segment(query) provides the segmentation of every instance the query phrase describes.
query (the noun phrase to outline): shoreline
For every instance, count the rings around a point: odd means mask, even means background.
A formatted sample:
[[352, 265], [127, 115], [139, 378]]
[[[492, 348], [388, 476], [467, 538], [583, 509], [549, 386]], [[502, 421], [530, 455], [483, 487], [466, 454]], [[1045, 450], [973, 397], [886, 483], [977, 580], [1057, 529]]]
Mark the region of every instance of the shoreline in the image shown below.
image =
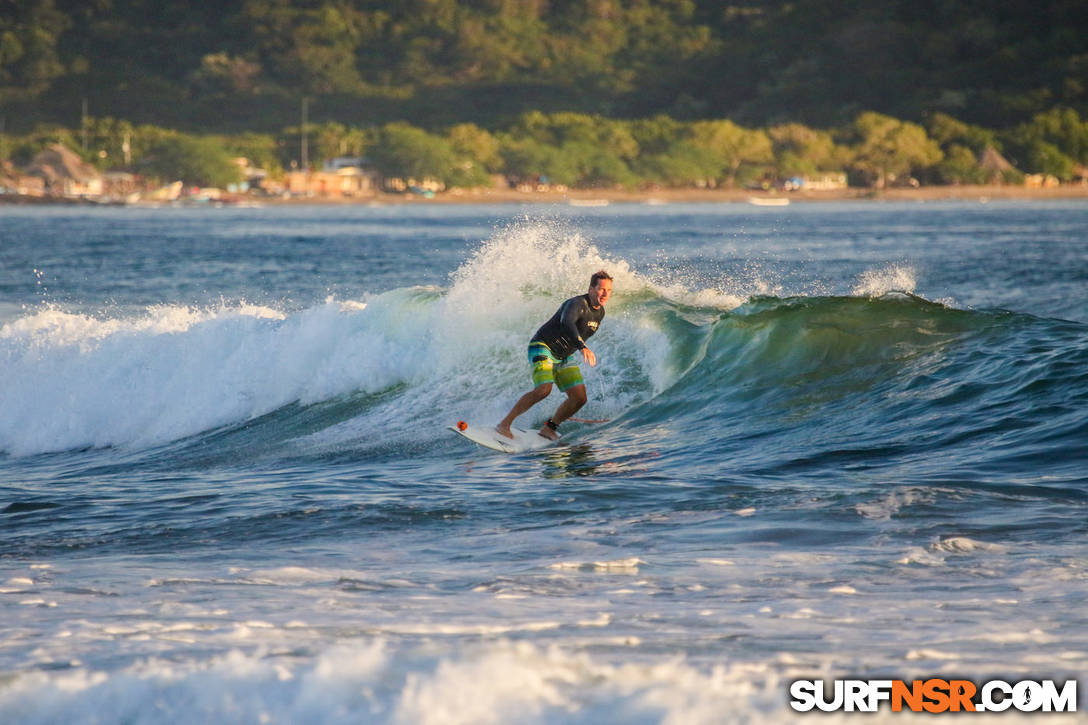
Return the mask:
[[1041, 201], [1052, 200], [1088, 200], [1088, 185], [1070, 185], [1051, 188], [1035, 188], [1011, 186], [942, 186], [878, 190], [853, 188], [830, 191], [811, 191], [773, 192], [736, 189], [666, 189], [630, 191], [619, 189], [578, 189], [559, 192], [526, 192], [502, 189], [459, 190], [439, 193], [431, 198], [408, 194], [380, 193], [363, 197], [300, 197], [288, 199], [269, 198], [258, 200], [269, 205], [331, 205], [476, 204], [568, 204], [572, 206], [590, 208], [611, 204], [746, 203], [750, 200], [787, 199], [789, 203], [834, 202], [927, 201], [961, 200], [974, 201], [1008, 200]]
[[[209, 203], [227, 206], [248, 204], [266, 206], [298, 205], [519, 204], [566, 204], [590, 208], [614, 204], [727, 203], [751, 203], [757, 207], [760, 200], [786, 200], [790, 203], [832, 202], [933, 201], [980, 201], [1007, 200], [1030, 201], [1088, 200], [1088, 185], [1067, 185], [1050, 188], [1039, 188], [1016, 186], [936, 186], [916, 188], [894, 188], [882, 190], [854, 188], [829, 191], [810, 191], [800, 190], [788, 192], [734, 189], [666, 189], [630, 191], [621, 189], [570, 189], [560, 192], [527, 192], [503, 189], [458, 190], [439, 193], [429, 198], [411, 194], [381, 193], [355, 197], [242, 197], [209, 202], [181, 201], [182, 205], [202, 206]], [[0, 205], [51, 206], [129, 206], [124, 204], [88, 199], [57, 197], [36, 197], [0, 194]], [[178, 202], [142, 202], [130, 206], [141, 207], [178, 205]]]

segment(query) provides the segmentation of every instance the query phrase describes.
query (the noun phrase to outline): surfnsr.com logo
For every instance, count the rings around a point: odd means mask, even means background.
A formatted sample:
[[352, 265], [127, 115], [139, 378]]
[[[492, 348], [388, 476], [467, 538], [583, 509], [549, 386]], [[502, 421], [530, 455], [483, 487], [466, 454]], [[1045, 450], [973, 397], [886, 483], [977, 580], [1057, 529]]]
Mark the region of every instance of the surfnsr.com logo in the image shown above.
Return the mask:
[[1077, 680], [1069, 680], [1060, 685], [1052, 680], [1008, 682], [995, 679], [979, 685], [967, 680], [930, 678], [908, 682], [901, 680], [835, 680], [828, 688], [823, 680], [797, 680], [790, 685], [790, 706], [797, 712], [822, 711], [877, 712], [885, 702], [893, 712], [905, 711], [934, 713], [953, 712], [1002, 712], [1011, 709], [1022, 712], [1075, 712], [1077, 708]]

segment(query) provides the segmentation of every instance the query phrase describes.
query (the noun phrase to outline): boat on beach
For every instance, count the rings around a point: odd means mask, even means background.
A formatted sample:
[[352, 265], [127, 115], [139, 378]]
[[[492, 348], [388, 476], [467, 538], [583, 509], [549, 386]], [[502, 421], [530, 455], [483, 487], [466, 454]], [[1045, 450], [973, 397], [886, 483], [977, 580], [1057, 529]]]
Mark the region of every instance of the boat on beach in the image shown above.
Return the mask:
[[788, 206], [790, 202], [789, 199], [781, 197], [753, 197], [748, 197], [747, 202], [750, 204], [758, 206], [777, 207]]

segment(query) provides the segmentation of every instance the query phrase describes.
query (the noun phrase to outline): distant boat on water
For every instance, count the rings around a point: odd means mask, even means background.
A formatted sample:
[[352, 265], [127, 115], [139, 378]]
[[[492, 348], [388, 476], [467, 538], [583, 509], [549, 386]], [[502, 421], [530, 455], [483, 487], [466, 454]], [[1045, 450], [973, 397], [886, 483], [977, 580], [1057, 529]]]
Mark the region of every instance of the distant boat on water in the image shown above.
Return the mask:
[[760, 206], [776, 207], [789, 206], [789, 199], [780, 197], [749, 197], [747, 200], [749, 204]]

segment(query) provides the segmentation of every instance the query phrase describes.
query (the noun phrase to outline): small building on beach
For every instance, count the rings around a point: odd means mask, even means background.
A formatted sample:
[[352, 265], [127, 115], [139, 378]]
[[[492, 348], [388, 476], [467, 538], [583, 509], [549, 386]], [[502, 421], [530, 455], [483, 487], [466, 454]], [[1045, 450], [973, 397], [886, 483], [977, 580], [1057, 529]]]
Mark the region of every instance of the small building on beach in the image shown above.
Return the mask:
[[326, 161], [320, 171], [293, 171], [287, 174], [285, 190], [294, 195], [332, 197], [365, 197], [375, 195], [378, 191], [380, 184], [380, 176], [376, 170], [369, 168], [364, 159], [353, 157], [342, 157]]
[[45, 185], [42, 178], [34, 176], [30, 176], [19, 171], [9, 160], [0, 161], [0, 194], [6, 194], [29, 197], [40, 197], [45, 195]]
[[83, 161], [75, 152], [60, 144], [53, 144], [37, 154], [26, 171], [27, 175], [39, 178], [43, 181], [45, 193], [49, 195], [67, 197], [100, 196], [103, 191], [103, 175], [93, 166]]
[[781, 183], [781, 187], [786, 191], [802, 190], [813, 191], [827, 191], [838, 190], [847, 188], [847, 176], [845, 172], [815, 172], [817, 173], [792, 177]]
[[1010, 172], [1015, 172], [1015, 167], [1006, 159], [992, 146], [986, 146], [979, 160], [979, 165], [987, 174], [987, 181], [991, 184], [1002, 184], [1006, 182], [1007, 176]]

